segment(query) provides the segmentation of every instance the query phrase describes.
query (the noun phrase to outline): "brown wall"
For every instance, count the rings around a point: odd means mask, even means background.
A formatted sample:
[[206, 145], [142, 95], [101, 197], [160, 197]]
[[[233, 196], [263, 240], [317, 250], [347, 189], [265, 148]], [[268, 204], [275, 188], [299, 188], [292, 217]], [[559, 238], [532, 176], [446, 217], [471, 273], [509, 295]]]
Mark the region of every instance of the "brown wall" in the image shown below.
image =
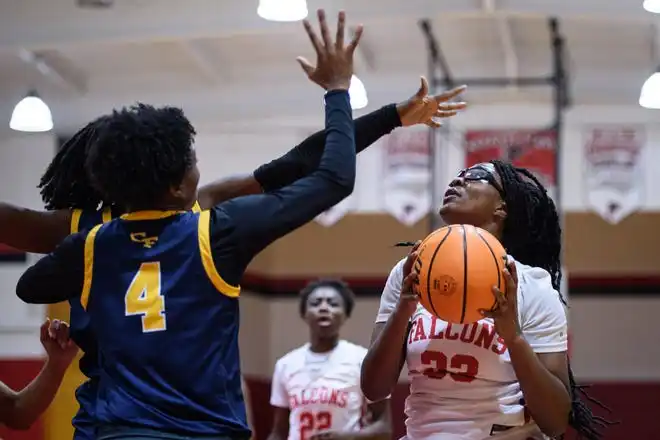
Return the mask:
[[[428, 220], [422, 221], [412, 227], [407, 227], [399, 223], [392, 217], [380, 214], [348, 215], [334, 226], [327, 228], [313, 222], [276, 242], [255, 259], [249, 270], [250, 274], [272, 276], [290, 279], [329, 275], [338, 275], [350, 278], [381, 278], [387, 275], [392, 266], [402, 254], [401, 249], [391, 248], [394, 243], [400, 241], [412, 241], [425, 237], [428, 232]], [[660, 213], [645, 213], [633, 215], [617, 225], [610, 225], [593, 213], [570, 213], [565, 216], [564, 231], [564, 263], [572, 277], [583, 278], [604, 277], [655, 276], [660, 275]]]

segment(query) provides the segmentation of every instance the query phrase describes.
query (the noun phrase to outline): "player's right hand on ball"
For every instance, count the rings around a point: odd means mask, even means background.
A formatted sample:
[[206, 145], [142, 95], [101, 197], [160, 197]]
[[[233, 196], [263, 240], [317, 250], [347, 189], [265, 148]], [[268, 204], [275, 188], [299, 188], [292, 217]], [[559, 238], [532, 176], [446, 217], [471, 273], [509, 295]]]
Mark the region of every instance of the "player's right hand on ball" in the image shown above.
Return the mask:
[[417, 287], [418, 281], [418, 274], [414, 267], [415, 260], [417, 259], [418, 254], [417, 250], [422, 240], [417, 241], [409, 253], [403, 267], [403, 279], [401, 291], [399, 299], [398, 308], [404, 313], [409, 316], [412, 316], [417, 308], [419, 300], [419, 295]]
[[363, 29], [361, 25], [356, 28], [353, 38], [348, 45], [344, 45], [345, 27], [345, 15], [343, 11], [339, 12], [335, 40], [332, 41], [326, 20], [324, 9], [319, 9], [317, 13], [321, 32], [321, 40], [317, 35], [308, 20], [302, 21], [313, 46], [317, 56], [316, 67], [303, 57], [298, 57], [297, 60], [307, 75], [309, 79], [327, 90], [334, 90], [339, 89], [348, 90], [353, 72], [353, 55], [361, 37]]

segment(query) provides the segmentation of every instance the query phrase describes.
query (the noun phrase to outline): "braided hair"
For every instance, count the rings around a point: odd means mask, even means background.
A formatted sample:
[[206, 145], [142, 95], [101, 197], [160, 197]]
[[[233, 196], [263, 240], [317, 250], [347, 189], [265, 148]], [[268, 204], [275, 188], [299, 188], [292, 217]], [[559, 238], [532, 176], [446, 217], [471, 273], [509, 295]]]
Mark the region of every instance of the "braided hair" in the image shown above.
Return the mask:
[[[561, 228], [558, 214], [553, 200], [549, 197], [545, 188], [533, 174], [529, 171], [498, 160], [491, 161], [501, 178], [507, 209], [507, 214], [502, 235], [502, 243], [507, 252], [524, 264], [545, 269], [551, 275], [552, 285], [559, 293], [562, 276], [560, 259], [561, 255]], [[611, 410], [588, 395], [584, 390], [585, 386], [577, 385], [569, 364], [568, 368], [572, 402], [572, 407], [569, 423], [577, 432], [580, 437], [590, 440], [598, 440], [602, 437], [601, 430], [607, 426], [616, 423], [594, 415], [591, 410], [580, 397], [581, 394], [588, 400], [609, 411]], [[560, 295], [561, 301], [566, 304], [565, 299]]]
[[339, 279], [327, 278], [313, 281], [307, 284], [300, 292], [299, 305], [299, 312], [301, 317], [304, 317], [307, 310], [307, 302], [309, 297], [316, 289], [324, 287], [332, 288], [338, 292], [343, 299], [345, 313], [347, 318], [350, 317], [355, 304], [355, 295], [354, 293], [347, 283]]
[[101, 194], [95, 190], [86, 172], [85, 163], [90, 146], [94, 139], [98, 129], [104, 121], [106, 117], [101, 117], [86, 125], [63, 144], [45, 171], [38, 186], [46, 209], [51, 210], [79, 208], [77, 209], [97, 209], [103, 202]]

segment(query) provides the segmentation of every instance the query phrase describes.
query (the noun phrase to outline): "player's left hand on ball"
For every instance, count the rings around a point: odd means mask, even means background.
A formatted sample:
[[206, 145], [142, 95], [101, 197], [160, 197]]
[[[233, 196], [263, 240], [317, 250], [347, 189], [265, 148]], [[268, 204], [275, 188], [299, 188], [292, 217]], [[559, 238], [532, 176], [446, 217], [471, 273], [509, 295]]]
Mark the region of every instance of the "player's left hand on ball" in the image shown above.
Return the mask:
[[507, 343], [514, 340], [522, 334], [519, 321], [517, 303], [518, 278], [515, 263], [512, 259], [508, 259], [502, 273], [506, 284], [506, 292], [502, 292], [499, 288], [493, 286], [492, 291], [496, 301], [495, 307], [491, 310], [481, 310], [483, 316], [493, 318], [497, 334]]
[[465, 102], [449, 102], [454, 98], [464, 92], [468, 86], [460, 86], [436, 95], [429, 95], [429, 89], [428, 82], [425, 77], [421, 77], [421, 84], [419, 90], [409, 99], [397, 105], [397, 110], [403, 127], [419, 124], [424, 124], [436, 128], [442, 126], [438, 119], [451, 117], [455, 115], [461, 110], [465, 109], [467, 105]]
[[47, 319], [40, 329], [40, 340], [48, 356], [49, 362], [64, 369], [66, 369], [78, 352], [78, 348], [75, 344], [69, 337], [69, 327], [67, 323], [56, 319], [52, 320]]

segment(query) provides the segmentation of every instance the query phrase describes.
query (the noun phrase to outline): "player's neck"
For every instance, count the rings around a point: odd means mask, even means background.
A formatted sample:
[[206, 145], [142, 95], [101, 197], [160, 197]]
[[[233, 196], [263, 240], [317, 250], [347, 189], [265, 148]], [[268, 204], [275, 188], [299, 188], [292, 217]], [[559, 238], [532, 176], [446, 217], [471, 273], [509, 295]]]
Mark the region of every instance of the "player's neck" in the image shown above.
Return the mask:
[[339, 335], [331, 336], [316, 336], [312, 335], [310, 345], [310, 351], [317, 353], [325, 353], [331, 351], [338, 345], [339, 341]]

